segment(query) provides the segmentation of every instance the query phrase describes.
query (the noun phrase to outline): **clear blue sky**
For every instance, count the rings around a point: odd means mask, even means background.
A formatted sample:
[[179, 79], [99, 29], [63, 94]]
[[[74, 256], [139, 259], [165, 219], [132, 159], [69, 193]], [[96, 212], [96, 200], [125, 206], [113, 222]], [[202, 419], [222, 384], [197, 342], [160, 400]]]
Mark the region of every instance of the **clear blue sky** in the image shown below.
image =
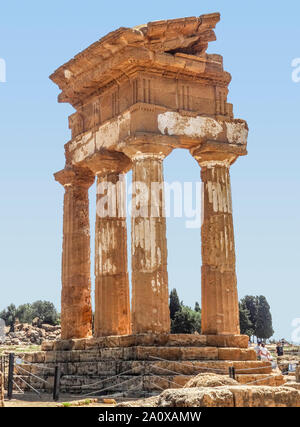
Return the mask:
[[[16, 305], [41, 299], [52, 300], [59, 308], [60, 300], [60, 268], [62, 228], [62, 187], [54, 181], [52, 174], [64, 167], [64, 143], [71, 139], [66, 118], [74, 110], [66, 104], [57, 104], [58, 88], [47, 78], [55, 69], [83, 49], [107, 33], [121, 26], [133, 26], [154, 20], [193, 16], [219, 11], [223, 17], [216, 30], [218, 41], [210, 44], [209, 52], [223, 55], [225, 68], [233, 77], [230, 89], [230, 100], [234, 105], [235, 116], [247, 119], [250, 129], [248, 148], [250, 156], [240, 159], [232, 168], [232, 182], [236, 238], [238, 285], [240, 298], [246, 294], [264, 294], [270, 303], [277, 337], [290, 338], [292, 332], [291, 323], [294, 318], [300, 318], [300, 296], [299, 279], [300, 271], [299, 234], [300, 202], [299, 194], [300, 120], [300, 84], [293, 83], [291, 61], [300, 56], [300, 5], [298, 1], [277, 2], [195, 1], [117, 1], [71, 0], [44, 2], [28, 0], [6, 2], [1, 5], [0, 26], [0, 57], [7, 62], [7, 83], [0, 83], [1, 199], [0, 310], [13, 301]], [[181, 298], [189, 306], [200, 300], [200, 230], [186, 230], [183, 219], [168, 220], [169, 269], [170, 287], [176, 287]], [[187, 152], [176, 150], [165, 162], [165, 180], [199, 181], [199, 167]], [[91, 221], [93, 225], [95, 206], [91, 202]]]

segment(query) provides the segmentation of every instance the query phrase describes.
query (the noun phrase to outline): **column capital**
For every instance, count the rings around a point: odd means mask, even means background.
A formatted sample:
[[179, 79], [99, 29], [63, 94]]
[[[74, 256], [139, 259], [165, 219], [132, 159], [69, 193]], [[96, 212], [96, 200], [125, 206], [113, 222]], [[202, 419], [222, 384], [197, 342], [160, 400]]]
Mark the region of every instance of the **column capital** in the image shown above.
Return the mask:
[[131, 161], [124, 153], [120, 152], [115, 152], [107, 150], [102, 150], [89, 157], [85, 161], [85, 165], [92, 171], [94, 175], [101, 176], [107, 175], [111, 173], [127, 173], [131, 169], [132, 165]]
[[133, 161], [144, 160], [148, 159], [163, 160], [172, 152], [173, 148], [169, 145], [164, 144], [160, 143], [153, 143], [133, 142], [123, 147], [123, 152]]
[[93, 173], [87, 168], [81, 167], [77, 167], [73, 166], [75, 167], [66, 168], [54, 174], [55, 180], [65, 187], [70, 186], [75, 186], [88, 189], [94, 182], [95, 177]]
[[239, 156], [247, 155], [247, 151], [245, 146], [241, 145], [235, 144], [224, 143], [216, 141], [206, 141], [206, 142], [198, 146], [192, 148], [190, 151], [192, 155], [201, 167], [218, 166], [224, 166], [229, 167], [236, 161]]

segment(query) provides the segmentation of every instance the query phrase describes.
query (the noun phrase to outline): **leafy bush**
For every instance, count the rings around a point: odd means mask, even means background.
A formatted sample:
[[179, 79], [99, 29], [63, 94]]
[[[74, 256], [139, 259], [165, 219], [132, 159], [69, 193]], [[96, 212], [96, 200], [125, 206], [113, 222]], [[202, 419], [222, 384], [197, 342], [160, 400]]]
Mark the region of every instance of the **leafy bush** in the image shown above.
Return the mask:
[[39, 324], [46, 323], [52, 325], [56, 325], [60, 322], [59, 315], [53, 303], [46, 301], [37, 301], [32, 304], [25, 304], [21, 305], [17, 308], [14, 304], [9, 305], [6, 309], [0, 312], [0, 317], [5, 321], [6, 325], [11, 327], [11, 331], [13, 331], [17, 318], [20, 323], [27, 323], [31, 324], [34, 318], [39, 318]]

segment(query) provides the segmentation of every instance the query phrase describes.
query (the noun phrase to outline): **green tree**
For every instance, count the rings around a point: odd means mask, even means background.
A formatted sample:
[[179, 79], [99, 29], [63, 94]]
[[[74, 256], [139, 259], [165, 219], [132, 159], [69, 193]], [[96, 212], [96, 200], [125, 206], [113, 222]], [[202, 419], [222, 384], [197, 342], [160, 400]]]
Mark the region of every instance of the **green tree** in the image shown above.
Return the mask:
[[267, 301], [266, 297], [265, 297], [261, 295], [258, 298], [257, 320], [256, 323], [256, 336], [261, 339], [267, 339], [273, 336], [274, 332], [272, 322], [272, 316], [270, 310], [270, 306]]
[[44, 323], [48, 323], [49, 324], [54, 325], [58, 324], [59, 318], [58, 312], [57, 311], [53, 303], [46, 301], [37, 301], [32, 304], [32, 310], [33, 318], [39, 317], [39, 322], [40, 324]]
[[241, 301], [241, 303], [245, 309], [247, 309], [249, 313], [249, 319], [253, 326], [253, 329], [255, 329], [255, 327], [257, 319], [258, 301], [258, 297], [256, 296], [246, 295]]
[[240, 328], [241, 334], [244, 334], [249, 336], [250, 338], [254, 333], [254, 328], [251, 321], [249, 317], [249, 312], [247, 308], [240, 302], [239, 305], [239, 310]]
[[17, 309], [15, 305], [14, 304], [10, 304], [7, 308], [0, 313], [0, 318], [2, 318], [5, 322], [6, 326], [10, 326], [10, 330], [13, 331], [14, 331], [14, 327], [17, 316]]
[[201, 312], [201, 310], [200, 306], [198, 302], [196, 302], [195, 305], [194, 311], [199, 312]]
[[171, 323], [171, 333], [175, 334], [177, 333], [192, 334], [196, 332], [201, 333], [201, 313], [193, 310], [189, 307], [183, 306], [181, 310], [177, 311], [174, 318]]
[[172, 289], [172, 290], [170, 293], [170, 303], [169, 301], [170, 316], [171, 320], [174, 320], [175, 316], [178, 311], [181, 311], [182, 307], [180, 303], [180, 302], [176, 289]]
[[22, 304], [24, 305], [20, 305], [17, 309], [17, 316], [15, 316], [19, 319], [20, 323], [32, 323], [32, 321], [34, 317], [33, 313], [32, 306], [31, 304]]
[[55, 308], [54, 304], [48, 301], [37, 301], [32, 304], [26, 304], [20, 305], [17, 309], [14, 304], [9, 305], [7, 308], [0, 313], [0, 317], [5, 321], [6, 325], [11, 327], [12, 332], [17, 318], [21, 323], [32, 323], [34, 318], [39, 318], [39, 324], [46, 323], [53, 325], [60, 324], [60, 316]]

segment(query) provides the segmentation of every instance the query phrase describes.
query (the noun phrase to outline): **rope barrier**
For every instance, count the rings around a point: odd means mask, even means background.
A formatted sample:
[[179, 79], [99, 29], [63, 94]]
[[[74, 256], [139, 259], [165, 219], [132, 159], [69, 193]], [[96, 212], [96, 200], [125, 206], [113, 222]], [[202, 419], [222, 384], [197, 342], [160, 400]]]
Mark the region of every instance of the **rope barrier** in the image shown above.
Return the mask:
[[166, 390], [162, 388], [155, 383], [150, 382], [150, 385], [154, 386], [155, 387], [156, 387], [162, 391], [164, 391]]
[[20, 375], [17, 377], [22, 381], [30, 388], [36, 393], [37, 393], [39, 397], [41, 397], [40, 393], [32, 386], [24, 380], [24, 378]]
[[236, 372], [237, 373], [246, 371], [261, 370], [265, 369], [272, 368], [272, 366], [263, 366], [265, 367], [260, 367], [248, 368], [244, 368], [236, 369], [235, 373]]
[[[266, 377], [253, 381], [252, 381], [248, 383], [242, 384], [243, 385], [248, 385], [263, 381], [268, 380], [266, 379], [274, 378], [274, 375], [269, 375], [271, 376]], [[285, 374], [283, 373], [282, 373], [283, 375]]]
[[[154, 356], [150, 356], [150, 358], [155, 359], [161, 361], [167, 362], [171, 363], [170, 362], [174, 363], [179, 364], [182, 366], [188, 367], [191, 368], [191, 366], [183, 363], [180, 361], [172, 361], [165, 359]], [[201, 370], [206, 370], [213, 371], [212, 373], [216, 372], [220, 372], [224, 374], [226, 374], [229, 372], [226, 370], [211, 368], [202, 367], [198, 369]], [[201, 373], [203, 372], [198, 372]]]
[[[138, 379], [143, 379], [145, 375], [143, 374], [141, 374], [125, 381], [106, 388], [86, 394], [83, 395], [83, 397], [89, 396], [94, 394], [99, 393], [104, 391], [109, 390], [116, 387]], [[129, 369], [131, 370], [126, 371], [114, 376], [100, 381], [102, 382], [110, 380], [113, 378], [120, 377], [126, 373], [132, 372], [134, 368]], [[85, 385], [85, 387], [91, 387], [92, 384], [88, 384], [90, 385]], [[76, 386], [72, 388], [77, 388], [81, 386]], [[151, 367], [150, 365], [150, 369], [153, 365], [153, 363]], [[98, 383], [94, 383], [94, 385], [96, 384]], [[83, 386], [80, 387], [83, 388]]]
[[[168, 379], [169, 382], [176, 385], [177, 387], [180, 386], [179, 388], [183, 388], [182, 384], [181, 386], [177, 383], [173, 381]], [[162, 378], [157, 375], [151, 373], [148, 375], [150, 375], [157, 378], [161, 379]]]
[[37, 367], [43, 370], [51, 370], [55, 371], [55, 368], [50, 367], [46, 367], [42, 365], [34, 363], [28, 362], [30, 361], [25, 361], [25, 360], [19, 357], [17, 359], [21, 360], [23, 362], [22, 365], [27, 366], [25, 365]]
[[24, 394], [24, 391], [19, 387], [17, 383], [13, 380], [13, 383], [19, 391], [20, 392], [23, 394]]
[[96, 391], [94, 391], [90, 393], [82, 395], [84, 397], [90, 396], [91, 395], [95, 393], [99, 393], [104, 391], [109, 390], [118, 386], [120, 386], [124, 384], [133, 381], [131, 380], [135, 380], [140, 378], [144, 375], [139, 375], [141, 376], [134, 377], [121, 383], [119, 383], [109, 387]]
[[47, 381], [46, 380], [39, 377], [34, 374], [30, 373], [32, 372], [27, 371], [19, 366], [17, 366], [18, 369], [22, 369], [21, 370], [29, 375], [30, 375], [39, 380], [49, 385], [50, 386], [52, 385]]
[[[120, 377], [125, 374], [130, 372], [133, 371], [134, 368], [131, 368], [131, 369], [120, 373], [111, 377], [101, 380], [98, 381], [94, 383], [88, 384], [81, 386], [83, 388], [87, 388], [91, 386], [92, 386], [105, 382], [114, 378]], [[76, 387], [81, 387], [79, 386], [73, 386]]]
[[[156, 369], [158, 369], [172, 373], [178, 375], [183, 375], [185, 374], [181, 374], [175, 371], [165, 368], [163, 368], [159, 366], [155, 366]], [[153, 368], [153, 365], [152, 366]]]

